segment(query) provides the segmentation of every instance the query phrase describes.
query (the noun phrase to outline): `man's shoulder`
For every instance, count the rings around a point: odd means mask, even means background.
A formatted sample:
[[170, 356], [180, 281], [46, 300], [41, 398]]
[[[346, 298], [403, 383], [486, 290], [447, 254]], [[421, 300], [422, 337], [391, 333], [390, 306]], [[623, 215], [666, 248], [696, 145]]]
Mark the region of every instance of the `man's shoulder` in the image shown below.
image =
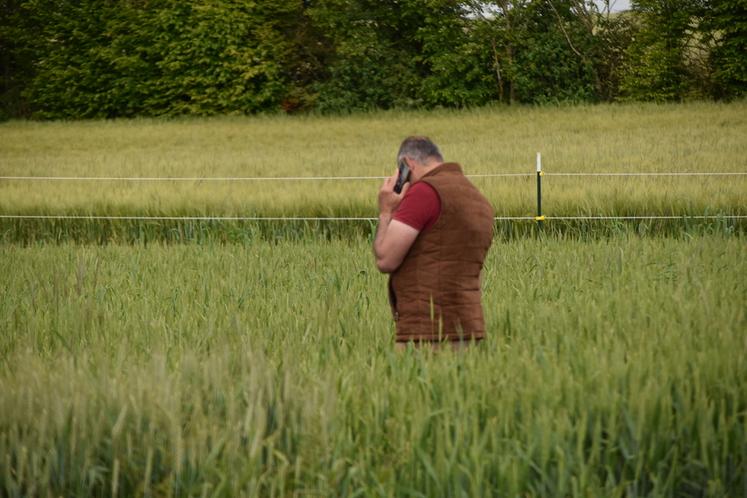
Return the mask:
[[441, 207], [440, 196], [434, 188], [426, 183], [420, 181], [415, 183], [409, 188], [397, 210], [395, 211], [393, 219], [406, 224], [420, 231], [431, 227], [440, 214]]
[[405, 206], [412, 209], [416, 209], [419, 207], [429, 209], [438, 209], [440, 206], [440, 195], [434, 186], [424, 181], [419, 181], [411, 185], [403, 199], [402, 202]]
[[436, 189], [429, 183], [425, 181], [418, 181], [411, 186], [407, 193], [409, 195], [415, 196], [422, 195], [438, 195]]

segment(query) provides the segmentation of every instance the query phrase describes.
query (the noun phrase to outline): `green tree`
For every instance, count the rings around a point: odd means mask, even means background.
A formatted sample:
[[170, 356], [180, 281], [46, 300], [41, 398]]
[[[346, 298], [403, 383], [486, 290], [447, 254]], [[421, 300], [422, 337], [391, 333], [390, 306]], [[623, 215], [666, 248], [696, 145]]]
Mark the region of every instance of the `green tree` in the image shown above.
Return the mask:
[[27, 116], [31, 113], [28, 103], [23, 97], [22, 92], [34, 78], [34, 63], [44, 51], [42, 39], [37, 35], [40, 28], [33, 18], [29, 16], [22, 0], [0, 0], [0, 119], [7, 119], [13, 117]]
[[264, 26], [262, 16], [255, 4], [241, 1], [215, 1], [181, 2], [174, 0], [165, 3], [151, 15], [147, 32], [153, 35], [153, 44], [148, 50], [152, 53], [153, 75], [145, 104], [149, 113], [173, 115], [177, 114], [205, 115], [221, 113], [250, 113], [276, 107], [282, 98], [285, 85], [279, 58], [274, 55], [285, 50], [285, 42], [270, 24]]
[[511, 103], [515, 101], [536, 103], [575, 100], [591, 100], [600, 98], [602, 74], [598, 67], [604, 54], [598, 48], [597, 29], [595, 25], [597, 11], [590, 10], [589, 3], [571, 0], [547, 0], [539, 1], [517, 0], [495, 0], [491, 2], [479, 2], [477, 29], [481, 34], [484, 46], [491, 60], [497, 86], [499, 100]]
[[697, 58], [694, 51], [701, 47], [699, 26], [707, 7], [705, 0], [634, 0], [633, 9], [638, 15], [641, 26], [627, 52], [627, 60], [624, 77], [621, 85], [623, 96], [629, 99], [663, 101], [680, 100], [687, 97], [702, 96], [702, 84], [695, 84], [698, 79], [702, 80], [707, 77], [704, 70], [697, 71]]
[[303, 2], [265, 1], [256, 3], [237, 0], [200, 0], [193, 2], [166, 0], [106, 2], [94, 0], [47, 2], [32, 0], [23, 4], [31, 19], [41, 27], [40, 37], [43, 48], [34, 62], [32, 78], [24, 94], [38, 118], [72, 117], [81, 118], [145, 115], [202, 115], [222, 113], [248, 113], [278, 109], [298, 80], [307, 77], [298, 60], [292, 57], [300, 42], [292, 33], [303, 10]]
[[419, 91], [424, 104], [429, 107], [438, 106], [459, 107], [480, 105], [496, 99], [498, 95], [490, 47], [486, 45], [479, 28], [479, 6], [453, 0], [433, 0], [415, 8], [424, 8], [423, 24], [418, 28], [417, 37], [422, 45], [422, 52], [414, 57], [423, 65], [424, 74]]
[[328, 70], [324, 79], [317, 81], [314, 87], [318, 95], [318, 108], [323, 111], [334, 111], [358, 109], [388, 108], [398, 106], [410, 106], [419, 104], [416, 90], [423, 72], [415, 57], [422, 50], [422, 43], [415, 37], [418, 27], [417, 19], [413, 19], [413, 12], [408, 1], [386, 0], [322, 0], [310, 9], [309, 13], [316, 27], [327, 36], [331, 44]]
[[714, 71], [713, 75], [714, 85], [712, 95], [717, 98], [731, 98], [743, 96], [747, 93], [747, 0], [711, 0], [712, 7], [709, 11], [703, 24], [704, 29], [709, 31], [712, 36], [713, 44], [713, 49], [711, 53], [711, 63]]
[[637, 100], [672, 100], [708, 96], [727, 98], [743, 95], [746, 82], [747, 0], [634, 0], [632, 14], [613, 15], [606, 0], [599, 7], [593, 0], [231, 0], [54, 0], [0, 0], [0, 117], [79, 118], [161, 115], [199, 115], [311, 110], [340, 111], [401, 107], [476, 106], [495, 101], [531, 103], [610, 100], [620, 97]]
[[547, 0], [557, 20], [557, 26], [565, 38], [571, 51], [583, 66], [593, 82], [594, 99], [611, 100], [619, 93], [620, 71], [625, 51], [632, 41], [632, 28], [628, 14], [612, 14], [610, 0], [604, 0], [598, 3], [585, 0]]
[[137, 86], [128, 85], [126, 81], [141, 81], [141, 72], [145, 65], [133, 48], [144, 45], [137, 32], [130, 29], [140, 24], [140, 13], [135, 2], [123, 2], [116, 6], [107, 2], [88, 1], [52, 3], [35, 0], [23, 3], [32, 23], [39, 26], [38, 35], [43, 49], [34, 63], [34, 76], [24, 93], [36, 117], [112, 117], [120, 115], [134, 115], [143, 109], [137, 103], [142, 96]]

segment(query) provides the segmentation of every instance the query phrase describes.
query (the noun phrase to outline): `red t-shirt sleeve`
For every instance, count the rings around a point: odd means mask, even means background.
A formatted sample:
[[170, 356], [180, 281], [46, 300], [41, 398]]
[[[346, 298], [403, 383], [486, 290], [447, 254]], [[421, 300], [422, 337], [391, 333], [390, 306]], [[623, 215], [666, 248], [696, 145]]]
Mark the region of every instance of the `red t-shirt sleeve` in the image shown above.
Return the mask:
[[432, 186], [424, 182], [417, 182], [410, 187], [406, 193], [399, 206], [393, 215], [393, 219], [403, 223], [421, 232], [430, 228], [436, 223], [441, 212], [441, 202], [437, 192]]

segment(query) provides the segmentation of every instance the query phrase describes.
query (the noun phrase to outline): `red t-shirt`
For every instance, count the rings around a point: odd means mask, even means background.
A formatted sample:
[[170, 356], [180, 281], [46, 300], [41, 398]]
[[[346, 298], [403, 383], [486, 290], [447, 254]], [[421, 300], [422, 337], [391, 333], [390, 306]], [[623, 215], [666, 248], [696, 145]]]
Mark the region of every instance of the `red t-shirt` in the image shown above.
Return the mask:
[[432, 186], [424, 182], [417, 182], [410, 187], [393, 215], [393, 219], [403, 223], [421, 232], [430, 228], [435, 224], [439, 217], [441, 212], [441, 202], [437, 192]]

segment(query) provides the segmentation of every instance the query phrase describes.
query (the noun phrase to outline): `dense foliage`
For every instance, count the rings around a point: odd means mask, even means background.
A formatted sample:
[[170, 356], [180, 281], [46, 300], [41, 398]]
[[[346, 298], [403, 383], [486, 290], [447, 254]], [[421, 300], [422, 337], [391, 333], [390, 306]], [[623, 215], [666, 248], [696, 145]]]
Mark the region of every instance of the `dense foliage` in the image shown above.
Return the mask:
[[615, 14], [589, 0], [262, 0], [250, 3], [239, 0], [110, 0], [0, 0], [0, 113], [1, 117], [75, 118], [211, 114], [314, 110], [336, 112], [356, 109], [458, 107], [498, 102], [540, 103], [566, 101], [725, 99], [741, 96], [747, 86], [747, 0], [634, 0], [632, 12]]

